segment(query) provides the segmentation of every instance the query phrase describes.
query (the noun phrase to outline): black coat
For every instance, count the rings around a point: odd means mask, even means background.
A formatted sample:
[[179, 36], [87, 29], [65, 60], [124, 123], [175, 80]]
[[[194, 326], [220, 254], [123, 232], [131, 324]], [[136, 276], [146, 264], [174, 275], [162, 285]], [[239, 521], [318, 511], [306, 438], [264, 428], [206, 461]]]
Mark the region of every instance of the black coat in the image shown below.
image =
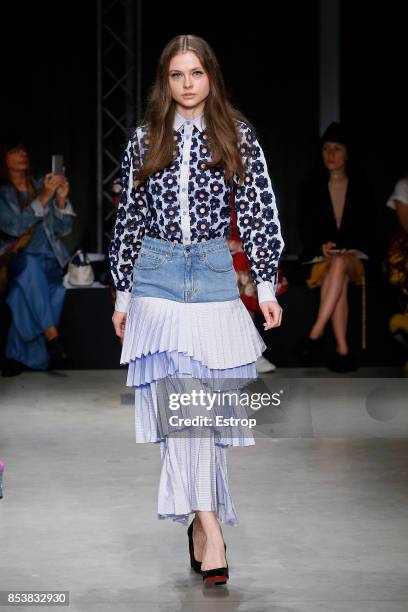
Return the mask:
[[376, 230], [376, 209], [367, 184], [349, 176], [344, 208], [340, 226], [337, 228], [333, 207], [328, 186], [327, 178], [315, 179], [307, 183], [302, 190], [300, 217], [300, 238], [303, 246], [303, 250], [300, 256], [301, 261], [311, 260], [315, 256], [322, 255], [321, 246], [329, 241], [335, 242], [338, 248], [358, 249], [370, 256], [373, 252], [375, 239], [373, 234]]

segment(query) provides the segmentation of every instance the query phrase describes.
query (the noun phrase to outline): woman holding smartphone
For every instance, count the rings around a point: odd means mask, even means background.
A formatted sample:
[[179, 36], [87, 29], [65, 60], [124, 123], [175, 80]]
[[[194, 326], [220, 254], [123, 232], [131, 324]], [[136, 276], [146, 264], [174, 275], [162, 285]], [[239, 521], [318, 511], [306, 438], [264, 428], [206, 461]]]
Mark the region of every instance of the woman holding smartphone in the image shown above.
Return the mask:
[[227, 446], [255, 444], [251, 433], [229, 438], [212, 429], [202, 438], [195, 436], [191, 428], [184, 429], [179, 436], [159, 433], [160, 383], [171, 387], [179, 379], [218, 379], [223, 381], [256, 378], [255, 362], [266, 347], [240, 298], [226, 236], [230, 222], [230, 192], [234, 188], [237, 219], [245, 251], [249, 259], [267, 329], [278, 326], [281, 320], [281, 309], [275, 297], [276, 276], [283, 245], [275, 200], [264, 156], [253, 129], [229, 103], [218, 62], [210, 46], [198, 36], [185, 35], [176, 37], [167, 44], [160, 57], [156, 78], [150, 94], [144, 123], [133, 132], [125, 150], [122, 167], [122, 191], [110, 251], [111, 271], [118, 291], [113, 321], [117, 335], [123, 340], [122, 363], [129, 363], [127, 384], [135, 387], [136, 441], [160, 443], [162, 462], [158, 501], [158, 519], [171, 519], [187, 526], [190, 514], [196, 515], [188, 530], [191, 567], [201, 574], [205, 583], [224, 584], [229, 576], [225, 547], [220, 523], [238, 525], [237, 516], [228, 487], [226, 453]]
[[69, 253], [61, 238], [71, 234], [75, 213], [68, 198], [69, 186], [67, 178], [51, 173], [42, 178], [32, 177], [30, 159], [26, 146], [16, 140], [3, 143], [1, 161], [2, 184], [0, 188], [0, 292], [5, 293], [5, 299], [11, 311], [11, 323], [6, 342], [5, 362], [2, 372], [3, 377], [19, 375], [24, 369], [45, 370], [52, 364], [57, 365], [66, 355], [59, 337], [58, 327], [66, 290], [62, 283], [64, 267], [69, 259]]

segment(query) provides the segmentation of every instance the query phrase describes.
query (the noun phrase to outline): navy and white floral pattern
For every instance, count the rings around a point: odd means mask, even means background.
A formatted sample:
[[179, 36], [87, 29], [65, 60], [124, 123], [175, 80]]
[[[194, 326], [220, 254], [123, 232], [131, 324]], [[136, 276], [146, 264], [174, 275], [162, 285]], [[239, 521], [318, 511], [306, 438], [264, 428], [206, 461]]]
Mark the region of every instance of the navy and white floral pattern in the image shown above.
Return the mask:
[[[230, 206], [229, 202], [231, 186], [225, 181], [224, 169], [207, 169], [206, 164], [211, 157], [203, 122], [191, 122], [181, 121], [178, 130], [174, 128], [175, 158], [171, 165], [147, 178], [143, 184], [138, 183], [136, 176], [149, 146], [147, 126], [138, 127], [129, 141], [123, 156], [121, 178], [122, 188], [113, 235], [109, 249], [110, 266], [115, 286], [119, 291], [130, 292], [132, 288], [132, 273], [144, 234], [181, 243], [202, 241], [227, 235], [230, 224]], [[253, 128], [241, 121], [238, 126], [241, 137], [240, 150], [246, 168], [245, 181], [240, 185], [236, 175], [233, 182], [237, 222], [244, 250], [248, 258], [255, 284], [267, 281], [276, 284], [279, 259], [284, 245], [281, 233], [275, 198], [268, 172], [264, 154], [256, 138]], [[189, 212], [189, 231], [187, 237], [183, 230], [186, 226], [186, 217], [181, 221], [182, 212], [186, 216]], [[184, 195], [180, 193], [180, 176], [186, 176], [183, 189]], [[187, 150], [188, 161], [184, 158]]]

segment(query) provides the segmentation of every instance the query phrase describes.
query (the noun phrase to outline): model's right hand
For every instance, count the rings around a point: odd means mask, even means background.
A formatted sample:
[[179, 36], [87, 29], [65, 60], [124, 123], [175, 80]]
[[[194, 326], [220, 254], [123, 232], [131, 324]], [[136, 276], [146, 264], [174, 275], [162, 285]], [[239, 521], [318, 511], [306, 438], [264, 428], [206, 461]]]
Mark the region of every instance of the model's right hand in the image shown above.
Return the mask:
[[116, 335], [120, 338], [122, 343], [123, 343], [124, 334], [127, 316], [127, 312], [123, 312], [117, 311], [115, 309], [112, 319]]

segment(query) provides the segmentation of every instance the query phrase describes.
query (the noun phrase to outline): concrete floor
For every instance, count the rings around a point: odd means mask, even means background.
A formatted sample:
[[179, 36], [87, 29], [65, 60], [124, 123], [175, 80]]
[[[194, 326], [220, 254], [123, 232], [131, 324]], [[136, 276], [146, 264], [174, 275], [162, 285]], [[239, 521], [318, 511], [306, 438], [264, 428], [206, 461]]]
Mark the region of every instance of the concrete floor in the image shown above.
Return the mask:
[[[224, 527], [231, 578], [227, 587], [203, 589], [201, 578], [189, 570], [186, 530], [178, 524], [156, 519], [157, 486], [160, 469], [159, 448], [152, 444], [135, 444], [131, 390], [125, 387], [125, 370], [97, 371], [26, 372], [13, 379], [0, 379], [0, 458], [5, 462], [4, 499], [0, 500], [0, 590], [69, 590], [71, 612], [177, 611], [326, 612], [408, 612], [408, 428], [406, 416], [407, 380], [392, 380], [396, 372], [376, 372], [370, 378], [324, 380], [324, 372], [279, 371], [280, 377], [289, 379], [290, 399], [281, 411], [262, 416], [254, 447], [229, 449], [230, 486], [240, 521], [240, 528]], [[275, 373], [261, 378], [270, 387], [281, 383]], [[301, 388], [303, 378], [313, 379], [306, 396]], [[30, 609], [26, 607], [0, 606], [1, 610]], [[380, 382], [387, 385], [382, 396]]]

